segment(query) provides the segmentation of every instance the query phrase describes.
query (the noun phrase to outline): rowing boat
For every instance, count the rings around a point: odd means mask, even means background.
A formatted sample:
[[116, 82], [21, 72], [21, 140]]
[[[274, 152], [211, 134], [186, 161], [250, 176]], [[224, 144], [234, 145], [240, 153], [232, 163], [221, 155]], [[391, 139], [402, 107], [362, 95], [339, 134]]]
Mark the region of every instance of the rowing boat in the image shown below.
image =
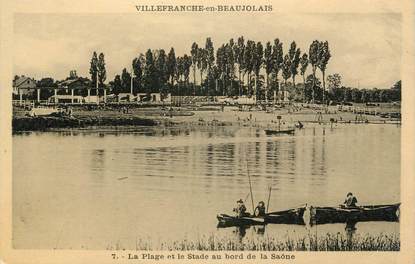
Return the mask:
[[295, 128], [292, 128], [288, 129], [282, 129], [284, 130], [277, 129], [279, 130], [266, 129], [264, 130], [266, 134], [266, 135], [270, 135], [287, 134], [294, 134], [295, 130]]
[[219, 220], [218, 227], [244, 226], [261, 225], [265, 225], [265, 219], [262, 217], [258, 217], [250, 216], [252, 215], [242, 217], [232, 216], [225, 214], [218, 214], [217, 216], [218, 222]]
[[270, 223], [277, 224], [299, 224], [304, 225], [303, 215], [305, 211], [305, 207], [296, 208], [287, 210], [268, 213], [264, 216], [260, 216], [256, 217], [251, 215], [248, 215], [244, 217], [231, 216], [226, 214], [220, 214], [216, 216], [219, 222], [218, 226], [221, 227], [239, 226], [262, 225]]
[[341, 223], [375, 221], [388, 221], [393, 222], [399, 221], [399, 211], [400, 203], [396, 204], [384, 205], [371, 205], [355, 207], [345, 207], [341, 206], [337, 207], [307, 207], [305, 206], [286, 210], [267, 213], [265, 216], [257, 217], [250, 215], [243, 217], [238, 217], [225, 214], [216, 215], [219, 222], [218, 227], [244, 226], [273, 224], [295, 224], [299, 225], [312, 224]]
[[352, 221], [356, 222], [373, 221], [399, 221], [399, 211], [400, 203], [395, 204], [385, 205], [373, 205], [353, 207], [311, 207], [310, 210], [311, 220], [311, 224], [339, 223], [344, 223]]
[[304, 219], [304, 213], [306, 209], [305, 205], [304, 207], [295, 208], [287, 210], [268, 213], [264, 216], [265, 221], [266, 223], [283, 224], [298, 224], [303, 225], [305, 224]]

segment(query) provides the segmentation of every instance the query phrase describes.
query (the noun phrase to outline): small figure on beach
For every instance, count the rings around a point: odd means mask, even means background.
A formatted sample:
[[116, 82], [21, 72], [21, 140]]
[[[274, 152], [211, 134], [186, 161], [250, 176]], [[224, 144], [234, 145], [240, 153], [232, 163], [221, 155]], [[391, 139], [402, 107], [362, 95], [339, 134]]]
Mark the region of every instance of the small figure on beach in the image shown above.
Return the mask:
[[237, 217], [243, 217], [249, 215], [246, 212], [246, 208], [242, 199], [239, 199], [237, 202], [237, 206], [233, 210], [236, 214]]
[[356, 207], [357, 205], [357, 198], [350, 192], [349, 192], [346, 197], [345, 201], [344, 202], [344, 206], [347, 207]]
[[302, 129], [304, 125], [303, 125], [301, 121], [300, 122], [299, 120], [295, 126], [300, 129]]
[[265, 216], [266, 212], [266, 210], [265, 203], [262, 201], [260, 201], [255, 209], [254, 214], [256, 216]]

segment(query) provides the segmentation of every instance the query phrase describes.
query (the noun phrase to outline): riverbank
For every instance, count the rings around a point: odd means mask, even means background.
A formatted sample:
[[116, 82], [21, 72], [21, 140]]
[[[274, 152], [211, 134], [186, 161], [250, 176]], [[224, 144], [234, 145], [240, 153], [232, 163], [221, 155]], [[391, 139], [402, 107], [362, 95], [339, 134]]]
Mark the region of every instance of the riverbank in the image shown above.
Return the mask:
[[14, 111], [12, 127], [14, 132], [25, 131], [46, 131], [56, 129], [86, 128], [95, 129], [98, 127], [111, 126], [117, 127], [121, 126], [167, 126], [165, 127], [177, 126], [247, 126], [267, 128], [277, 127], [279, 117], [281, 126], [292, 127], [298, 122], [305, 123], [327, 124], [344, 123], [385, 124], [395, 124], [399, 122], [397, 119], [385, 118], [378, 115], [358, 114], [352, 112], [338, 111], [334, 109], [324, 112], [306, 108], [294, 110], [290, 108], [273, 109], [272, 111], [262, 111], [257, 109], [246, 111], [241, 111], [237, 107], [181, 108], [175, 108], [171, 109], [155, 108], [133, 108], [122, 111], [119, 109], [98, 109], [90, 110], [82, 108], [74, 108], [73, 113], [71, 117], [63, 116], [48, 116], [28, 117], [26, 111]]
[[[399, 235], [377, 234], [379, 235], [362, 234], [364, 235], [357, 234], [327, 233], [318, 237], [311, 234], [298, 237], [291, 236], [279, 237], [259, 237], [255, 239], [218, 238], [213, 235], [207, 236], [203, 236], [196, 240], [185, 239], [181, 240], [160, 242], [160, 245], [154, 245], [145, 240], [137, 240], [136, 246], [136, 250], [140, 250], [199, 251], [400, 251], [400, 240]], [[114, 245], [108, 246], [106, 250], [125, 250], [120, 241]]]

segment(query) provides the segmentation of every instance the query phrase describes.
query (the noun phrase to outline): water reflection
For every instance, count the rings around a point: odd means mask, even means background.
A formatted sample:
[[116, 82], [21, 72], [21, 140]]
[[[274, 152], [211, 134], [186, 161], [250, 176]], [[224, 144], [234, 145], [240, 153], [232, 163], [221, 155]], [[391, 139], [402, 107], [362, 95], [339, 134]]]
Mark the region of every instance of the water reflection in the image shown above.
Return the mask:
[[[54, 133], [34, 133], [13, 135], [13, 189], [14, 219], [24, 218], [31, 222], [30, 226], [14, 221], [14, 229], [23, 236], [15, 239], [17, 245], [24, 246], [31, 241], [39, 241], [39, 247], [53, 248], [62, 227], [68, 233], [59, 238], [62, 243], [75, 248], [83, 241], [90, 241], [90, 248], [101, 248], [112, 241], [122, 238], [128, 238], [134, 241], [138, 237], [156, 241], [163, 239], [179, 239], [184, 236], [234, 233], [229, 229], [216, 230], [216, 214], [229, 212], [237, 199], [246, 197], [249, 193], [248, 171], [251, 175], [254, 203], [267, 200], [271, 186], [270, 211], [283, 210], [307, 203], [319, 206], [337, 205], [347, 191], [353, 191], [363, 204], [386, 204], [400, 200], [400, 131], [397, 127], [361, 126], [339, 126], [332, 130], [327, 128], [324, 136], [320, 127], [302, 129], [293, 136], [282, 136], [268, 137], [258, 128], [207, 127], [201, 129], [191, 128], [133, 128], [121, 131], [70, 131]], [[244, 237], [266, 235], [273, 237], [295, 230], [300, 233], [305, 232], [303, 226], [281, 225], [269, 225], [265, 227], [256, 227], [252, 234], [247, 229], [234, 231]], [[399, 232], [399, 227], [392, 225], [359, 225], [359, 230], [350, 230], [351, 237], [358, 232]], [[345, 225], [332, 227], [328, 225], [317, 228], [328, 231], [345, 232]], [[45, 219], [62, 219], [55, 225], [48, 223]], [[22, 204], [31, 204], [31, 211], [23, 210]], [[251, 208], [251, 203], [249, 198], [246, 207]], [[46, 194], [43, 186], [49, 186]], [[116, 208], [118, 215], [113, 215]]]

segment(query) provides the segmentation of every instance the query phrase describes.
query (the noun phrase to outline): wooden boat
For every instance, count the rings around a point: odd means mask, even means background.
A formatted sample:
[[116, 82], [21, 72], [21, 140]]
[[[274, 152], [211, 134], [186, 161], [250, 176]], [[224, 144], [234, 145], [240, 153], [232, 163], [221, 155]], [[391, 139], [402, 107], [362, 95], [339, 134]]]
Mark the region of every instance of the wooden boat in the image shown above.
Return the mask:
[[304, 207], [295, 208], [287, 210], [268, 213], [264, 216], [266, 224], [267, 223], [282, 224], [298, 224], [303, 225], [305, 224], [304, 219], [304, 213], [306, 209], [305, 205]]
[[232, 216], [225, 214], [218, 214], [217, 216], [218, 222], [219, 220], [218, 227], [244, 226], [261, 225], [265, 225], [265, 219], [262, 217], [258, 217], [250, 216], [240, 217]]
[[[225, 214], [219, 214], [217, 218], [219, 222], [218, 227], [244, 226], [273, 224], [295, 224], [299, 225], [312, 224], [343, 223], [357, 222], [374, 221], [387, 221], [394, 222], [399, 221], [399, 211], [400, 203], [395, 204], [385, 205], [371, 205], [347, 208], [345, 207], [302, 207], [268, 213], [264, 216], [260, 217], [255, 217], [250, 215], [242, 218]], [[309, 217], [306, 216], [306, 212], [309, 213]]]
[[385, 205], [373, 205], [354, 207], [346, 208], [348, 207], [311, 207], [310, 211], [311, 219], [312, 224], [339, 223], [353, 222], [374, 221], [399, 221], [399, 211], [400, 203], [395, 204]]
[[235, 216], [231, 216], [226, 214], [220, 214], [216, 216], [219, 222], [218, 227], [244, 226], [258, 225], [262, 225], [271, 223], [276, 224], [297, 224], [304, 225], [303, 215], [305, 211], [305, 206], [300, 208], [296, 208], [287, 210], [268, 213], [264, 216], [255, 217], [250, 215], [245, 217], [240, 218]]
[[280, 129], [276, 130], [270, 129], [266, 129], [264, 130], [266, 134], [267, 135], [271, 135], [288, 134], [294, 134], [295, 130], [295, 128], [290, 128], [288, 129]]

